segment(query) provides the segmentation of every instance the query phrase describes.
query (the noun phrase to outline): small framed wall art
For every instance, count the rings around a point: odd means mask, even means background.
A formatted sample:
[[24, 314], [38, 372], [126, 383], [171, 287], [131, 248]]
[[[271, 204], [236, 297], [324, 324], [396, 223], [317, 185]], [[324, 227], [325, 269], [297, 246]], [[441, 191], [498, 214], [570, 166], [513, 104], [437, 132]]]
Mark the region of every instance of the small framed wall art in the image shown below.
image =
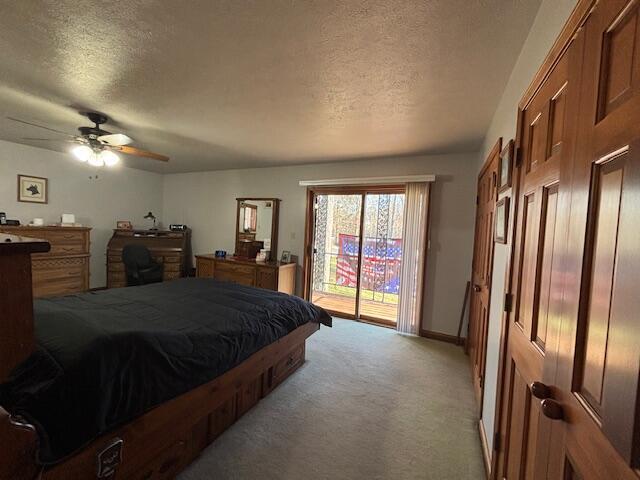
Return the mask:
[[19, 202], [23, 202], [47, 204], [48, 202], [48, 179], [45, 178], [23, 175], [18, 174], [18, 192], [17, 199]]
[[509, 197], [504, 197], [498, 201], [496, 205], [495, 218], [495, 226], [494, 241], [497, 243], [507, 244], [509, 205]]
[[501, 151], [500, 155], [498, 173], [498, 192], [502, 192], [511, 187], [512, 181], [512, 171], [514, 152], [514, 141], [510, 140], [505, 148]]

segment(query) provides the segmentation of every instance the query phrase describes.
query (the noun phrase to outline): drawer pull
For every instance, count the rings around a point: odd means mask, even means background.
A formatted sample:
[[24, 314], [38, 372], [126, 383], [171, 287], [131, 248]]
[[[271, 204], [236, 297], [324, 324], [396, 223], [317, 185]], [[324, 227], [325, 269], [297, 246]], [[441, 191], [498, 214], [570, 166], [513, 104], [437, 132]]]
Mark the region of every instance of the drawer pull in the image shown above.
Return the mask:
[[293, 365], [294, 361], [295, 361], [293, 356], [292, 356], [287, 360], [286, 364], [288, 367], [292, 365]]

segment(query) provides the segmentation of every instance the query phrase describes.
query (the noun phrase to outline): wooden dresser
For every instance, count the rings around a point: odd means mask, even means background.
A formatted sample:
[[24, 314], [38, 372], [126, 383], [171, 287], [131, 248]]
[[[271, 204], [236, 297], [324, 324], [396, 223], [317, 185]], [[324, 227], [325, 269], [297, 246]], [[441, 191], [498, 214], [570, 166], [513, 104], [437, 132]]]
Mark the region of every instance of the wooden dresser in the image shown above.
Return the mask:
[[44, 297], [71, 294], [89, 290], [90, 264], [90, 228], [84, 227], [68, 227], [46, 226], [41, 227], [23, 226], [16, 227], [10, 226], [1, 226], [0, 232], [16, 235], [46, 240], [51, 244], [50, 252], [32, 254], [32, 273], [33, 293], [34, 297]]
[[250, 286], [273, 290], [293, 295], [295, 291], [296, 277], [296, 263], [268, 262], [257, 262], [253, 259], [244, 259], [236, 257], [218, 258], [210, 254], [196, 256], [197, 277], [212, 277], [219, 280], [224, 280]]
[[181, 277], [187, 276], [191, 268], [190, 230], [182, 231], [147, 230], [124, 230], [116, 229], [108, 244], [107, 255], [107, 288], [117, 288], [127, 286], [125, 268], [122, 258], [122, 250], [125, 245], [132, 244], [140, 244], [147, 247], [155, 261], [163, 264], [163, 280], [165, 281]]

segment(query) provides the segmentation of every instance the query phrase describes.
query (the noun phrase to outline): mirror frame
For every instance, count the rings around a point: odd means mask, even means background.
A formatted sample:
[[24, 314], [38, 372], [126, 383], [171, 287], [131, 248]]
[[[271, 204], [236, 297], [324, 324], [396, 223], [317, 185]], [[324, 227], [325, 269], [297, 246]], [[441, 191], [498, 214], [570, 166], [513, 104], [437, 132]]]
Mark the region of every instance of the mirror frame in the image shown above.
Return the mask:
[[234, 250], [238, 251], [240, 220], [240, 216], [241, 204], [248, 201], [268, 201], [272, 202], [272, 214], [271, 237], [271, 249], [268, 261], [276, 261], [277, 259], [278, 232], [279, 214], [279, 205], [280, 199], [275, 198], [242, 197], [244, 198], [236, 198], [237, 204], [235, 235], [235, 241]]

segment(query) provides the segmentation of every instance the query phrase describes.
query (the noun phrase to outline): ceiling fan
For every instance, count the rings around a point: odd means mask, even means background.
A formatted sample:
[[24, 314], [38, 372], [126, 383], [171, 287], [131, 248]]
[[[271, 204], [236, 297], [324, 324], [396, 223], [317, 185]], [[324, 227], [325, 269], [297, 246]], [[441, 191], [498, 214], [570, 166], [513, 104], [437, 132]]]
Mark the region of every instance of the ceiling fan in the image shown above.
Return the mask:
[[[86, 162], [96, 167], [116, 165], [120, 159], [116, 152], [168, 162], [170, 157], [134, 147], [129, 145], [135, 141], [123, 133], [113, 133], [103, 130], [100, 126], [108, 121], [108, 116], [95, 112], [79, 112], [96, 125], [78, 127], [79, 135], [73, 135], [54, 129], [12, 117], [6, 117], [10, 120], [50, 131], [67, 137], [64, 141], [76, 144], [70, 151], [79, 161]], [[23, 140], [38, 141], [61, 141], [58, 139], [24, 137]]]

